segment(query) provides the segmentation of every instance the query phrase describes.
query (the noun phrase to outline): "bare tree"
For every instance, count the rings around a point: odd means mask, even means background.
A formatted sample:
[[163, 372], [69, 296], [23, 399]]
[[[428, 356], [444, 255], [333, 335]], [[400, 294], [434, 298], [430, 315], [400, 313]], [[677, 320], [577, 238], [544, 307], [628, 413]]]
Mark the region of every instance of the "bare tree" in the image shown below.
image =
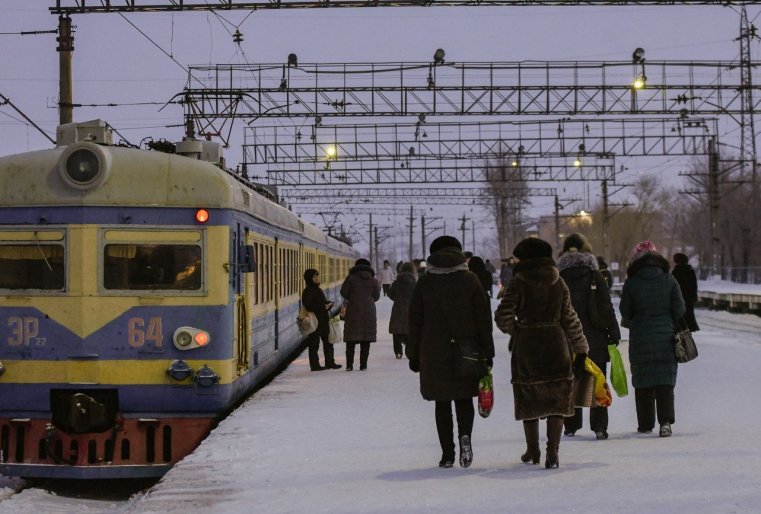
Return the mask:
[[517, 161], [509, 161], [505, 159], [487, 162], [486, 173], [488, 182], [487, 187], [492, 193], [495, 201], [492, 211], [496, 224], [500, 257], [505, 258], [510, 255], [512, 249], [525, 234], [525, 228], [522, 222], [524, 209], [530, 205], [527, 183], [521, 167]]

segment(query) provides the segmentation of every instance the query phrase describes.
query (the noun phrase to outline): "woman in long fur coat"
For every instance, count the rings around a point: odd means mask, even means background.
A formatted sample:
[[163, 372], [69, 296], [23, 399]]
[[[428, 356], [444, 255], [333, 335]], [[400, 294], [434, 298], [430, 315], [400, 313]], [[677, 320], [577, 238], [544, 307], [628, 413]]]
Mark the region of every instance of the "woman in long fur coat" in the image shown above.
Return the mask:
[[539, 435], [539, 418], [547, 418], [547, 439], [545, 468], [559, 467], [558, 452], [564, 417], [574, 415], [572, 396], [574, 372], [581, 373], [589, 348], [579, 320], [572, 306], [568, 288], [560, 277], [552, 257], [552, 247], [546, 242], [537, 238], [528, 238], [518, 243], [513, 253], [519, 260], [514, 269], [514, 275], [495, 314], [495, 321], [500, 330], [510, 335], [511, 366], [516, 420], [523, 420], [527, 449], [521, 457], [522, 461], [538, 464], [540, 460]]

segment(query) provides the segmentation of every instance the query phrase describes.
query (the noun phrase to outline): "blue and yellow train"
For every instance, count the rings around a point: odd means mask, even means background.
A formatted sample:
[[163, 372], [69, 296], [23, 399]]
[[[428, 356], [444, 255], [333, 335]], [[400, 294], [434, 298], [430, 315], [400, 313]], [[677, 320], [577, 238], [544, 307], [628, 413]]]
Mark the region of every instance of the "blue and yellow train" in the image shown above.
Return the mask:
[[60, 478], [127, 478], [160, 476], [198, 445], [217, 421], [293, 355], [303, 342], [295, 324], [305, 268], [320, 268], [327, 297], [337, 300], [339, 284], [356, 256], [351, 246], [332, 238], [258, 192], [256, 186], [220, 165], [217, 145], [188, 138], [176, 147], [182, 155], [110, 145], [106, 125], [98, 121], [60, 127], [57, 148], [0, 158], [0, 473], [13, 476]]

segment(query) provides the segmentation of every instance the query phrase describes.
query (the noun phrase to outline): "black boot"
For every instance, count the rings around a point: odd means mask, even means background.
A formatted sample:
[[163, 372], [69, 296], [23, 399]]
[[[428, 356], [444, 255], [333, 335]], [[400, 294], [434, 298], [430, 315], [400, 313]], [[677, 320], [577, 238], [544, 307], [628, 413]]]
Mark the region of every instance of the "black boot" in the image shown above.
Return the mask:
[[463, 435], [459, 438], [460, 446], [460, 455], [459, 462], [461, 467], [466, 468], [470, 467], [472, 463], [473, 458], [473, 454], [470, 435]]
[[541, 453], [539, 443], [539, 420], [533, 420], [527, 421], [523, 420], [523, 425], [527, 449], [525, 453], [521, 457], [521, 462], [528, 463], [539, 464], [541, 456]]
[[558, 457], [560, 440], [563, 427], [563, 416], [548, 416], [547, 421], [547, 442], [545, 468], [550, 469], [559, 467], [559, 459]]

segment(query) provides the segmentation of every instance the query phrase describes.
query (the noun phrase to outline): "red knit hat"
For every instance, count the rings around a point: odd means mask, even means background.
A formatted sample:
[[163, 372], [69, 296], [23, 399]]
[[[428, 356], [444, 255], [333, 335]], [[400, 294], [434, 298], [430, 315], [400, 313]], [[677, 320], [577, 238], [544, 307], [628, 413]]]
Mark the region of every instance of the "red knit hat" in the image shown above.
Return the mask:
[[645, 240], [636, 245], [634, 249], [635, 255], [648, 252], [657, 252], [655, 245], [650, 240]]

